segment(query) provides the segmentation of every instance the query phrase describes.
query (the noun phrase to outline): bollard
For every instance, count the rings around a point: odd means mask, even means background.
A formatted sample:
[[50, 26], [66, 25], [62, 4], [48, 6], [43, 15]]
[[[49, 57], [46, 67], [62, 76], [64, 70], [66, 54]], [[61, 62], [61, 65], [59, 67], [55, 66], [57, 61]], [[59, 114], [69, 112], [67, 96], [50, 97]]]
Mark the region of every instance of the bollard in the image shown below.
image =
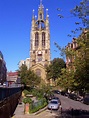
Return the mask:
[[29, 114], [29, 103], [26, 103], [25, 106], [25, 114]]
[[60, 104], [60, 112], [62, 115], [62, 106]]
[[52, 105], [51, 107], [51, 114], [52, 112]]

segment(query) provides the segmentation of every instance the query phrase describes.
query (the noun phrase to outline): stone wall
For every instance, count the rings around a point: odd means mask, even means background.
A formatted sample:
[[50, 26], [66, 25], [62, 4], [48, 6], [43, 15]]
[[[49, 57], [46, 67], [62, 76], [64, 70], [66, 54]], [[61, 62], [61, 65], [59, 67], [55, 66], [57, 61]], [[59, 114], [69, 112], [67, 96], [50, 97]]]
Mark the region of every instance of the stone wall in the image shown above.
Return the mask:
[[23, 92], [20, 91], [16, 93], [9, 97], [4, 99], [5, 100], [0, 101], [0, 118], [11, 118], [12, 117], [15, 110], [19, 102], [20, 96], [21, 98], [21, 93]]

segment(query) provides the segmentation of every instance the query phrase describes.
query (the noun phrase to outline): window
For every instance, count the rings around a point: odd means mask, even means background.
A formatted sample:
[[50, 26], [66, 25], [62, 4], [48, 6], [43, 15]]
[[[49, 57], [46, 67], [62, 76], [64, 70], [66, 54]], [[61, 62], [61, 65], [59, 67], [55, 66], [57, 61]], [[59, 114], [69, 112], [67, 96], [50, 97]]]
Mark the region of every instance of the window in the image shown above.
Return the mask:
[[36, 32], [35, 37], [35, 46], [38, 47], [39, 43], [39, 36], [38, 32]]
[[45, 26], [44, 22], [41, 22], [41, 29], [44, 29], [45, 27]]
[[38, 20], [36, 23], [35, 28], [39, 30], [39, 29], [43, 29], [41, 30], [45, 29], [45, 24], [43, 20]]
[[42, 55], [38, 55], [38, 62], [42, 61]]
[[42, 32], [42, 46], [45, 47], [45, 34], [46, 33]]
[[35, 53], [35, 51], [32, 52]]
[[40, 14], [40, 19], [42, 19], [42, 14]]
[[37, 68], [36, 73], [38, 76], [41, 76], [41, 71], [42, 70], [38, 69]]
[[47, 53], [47, 50], [45, 50], [45, 53]]

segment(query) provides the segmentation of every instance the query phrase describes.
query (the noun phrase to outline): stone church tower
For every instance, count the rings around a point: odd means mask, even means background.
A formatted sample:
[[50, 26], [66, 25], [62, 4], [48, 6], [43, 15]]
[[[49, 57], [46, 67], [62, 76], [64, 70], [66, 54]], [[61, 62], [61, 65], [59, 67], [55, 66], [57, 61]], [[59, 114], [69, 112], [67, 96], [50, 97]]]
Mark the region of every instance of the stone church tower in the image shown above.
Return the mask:
[[47, 79], [46, 78], [46, 76], [45, 67], [50, 64], [51, 57], [50, 54], [50, 33], [49, 24], [49, 20], [48, 9], [46, 9], [46, 18], [44, 18], [44, 8], [42, 4], [42, 1], [40, 1], [40, 4], [38, 10], [38, 17], [36, 18], [34, 14], [34, 10], [33, 9], [32, 24], [31, 29], [30, 44], [30, 67], [39, 77], [40, 75], [43, 80]]

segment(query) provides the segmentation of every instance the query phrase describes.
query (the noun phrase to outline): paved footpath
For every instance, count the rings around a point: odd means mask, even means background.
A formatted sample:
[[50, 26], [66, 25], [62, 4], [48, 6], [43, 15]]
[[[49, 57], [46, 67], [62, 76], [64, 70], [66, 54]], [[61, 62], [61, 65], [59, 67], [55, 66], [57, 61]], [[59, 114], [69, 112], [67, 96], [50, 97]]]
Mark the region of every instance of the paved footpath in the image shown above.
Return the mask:
[[24, 103], [20, 104], [19, 103], [14, 113], [14, 116], [11, 118], [55, 118], [55, 113], [51, 113], [50, 111], [46, 109], [44, 111], [44, 109], [36, 113], [30, 114], [24, 114]]

